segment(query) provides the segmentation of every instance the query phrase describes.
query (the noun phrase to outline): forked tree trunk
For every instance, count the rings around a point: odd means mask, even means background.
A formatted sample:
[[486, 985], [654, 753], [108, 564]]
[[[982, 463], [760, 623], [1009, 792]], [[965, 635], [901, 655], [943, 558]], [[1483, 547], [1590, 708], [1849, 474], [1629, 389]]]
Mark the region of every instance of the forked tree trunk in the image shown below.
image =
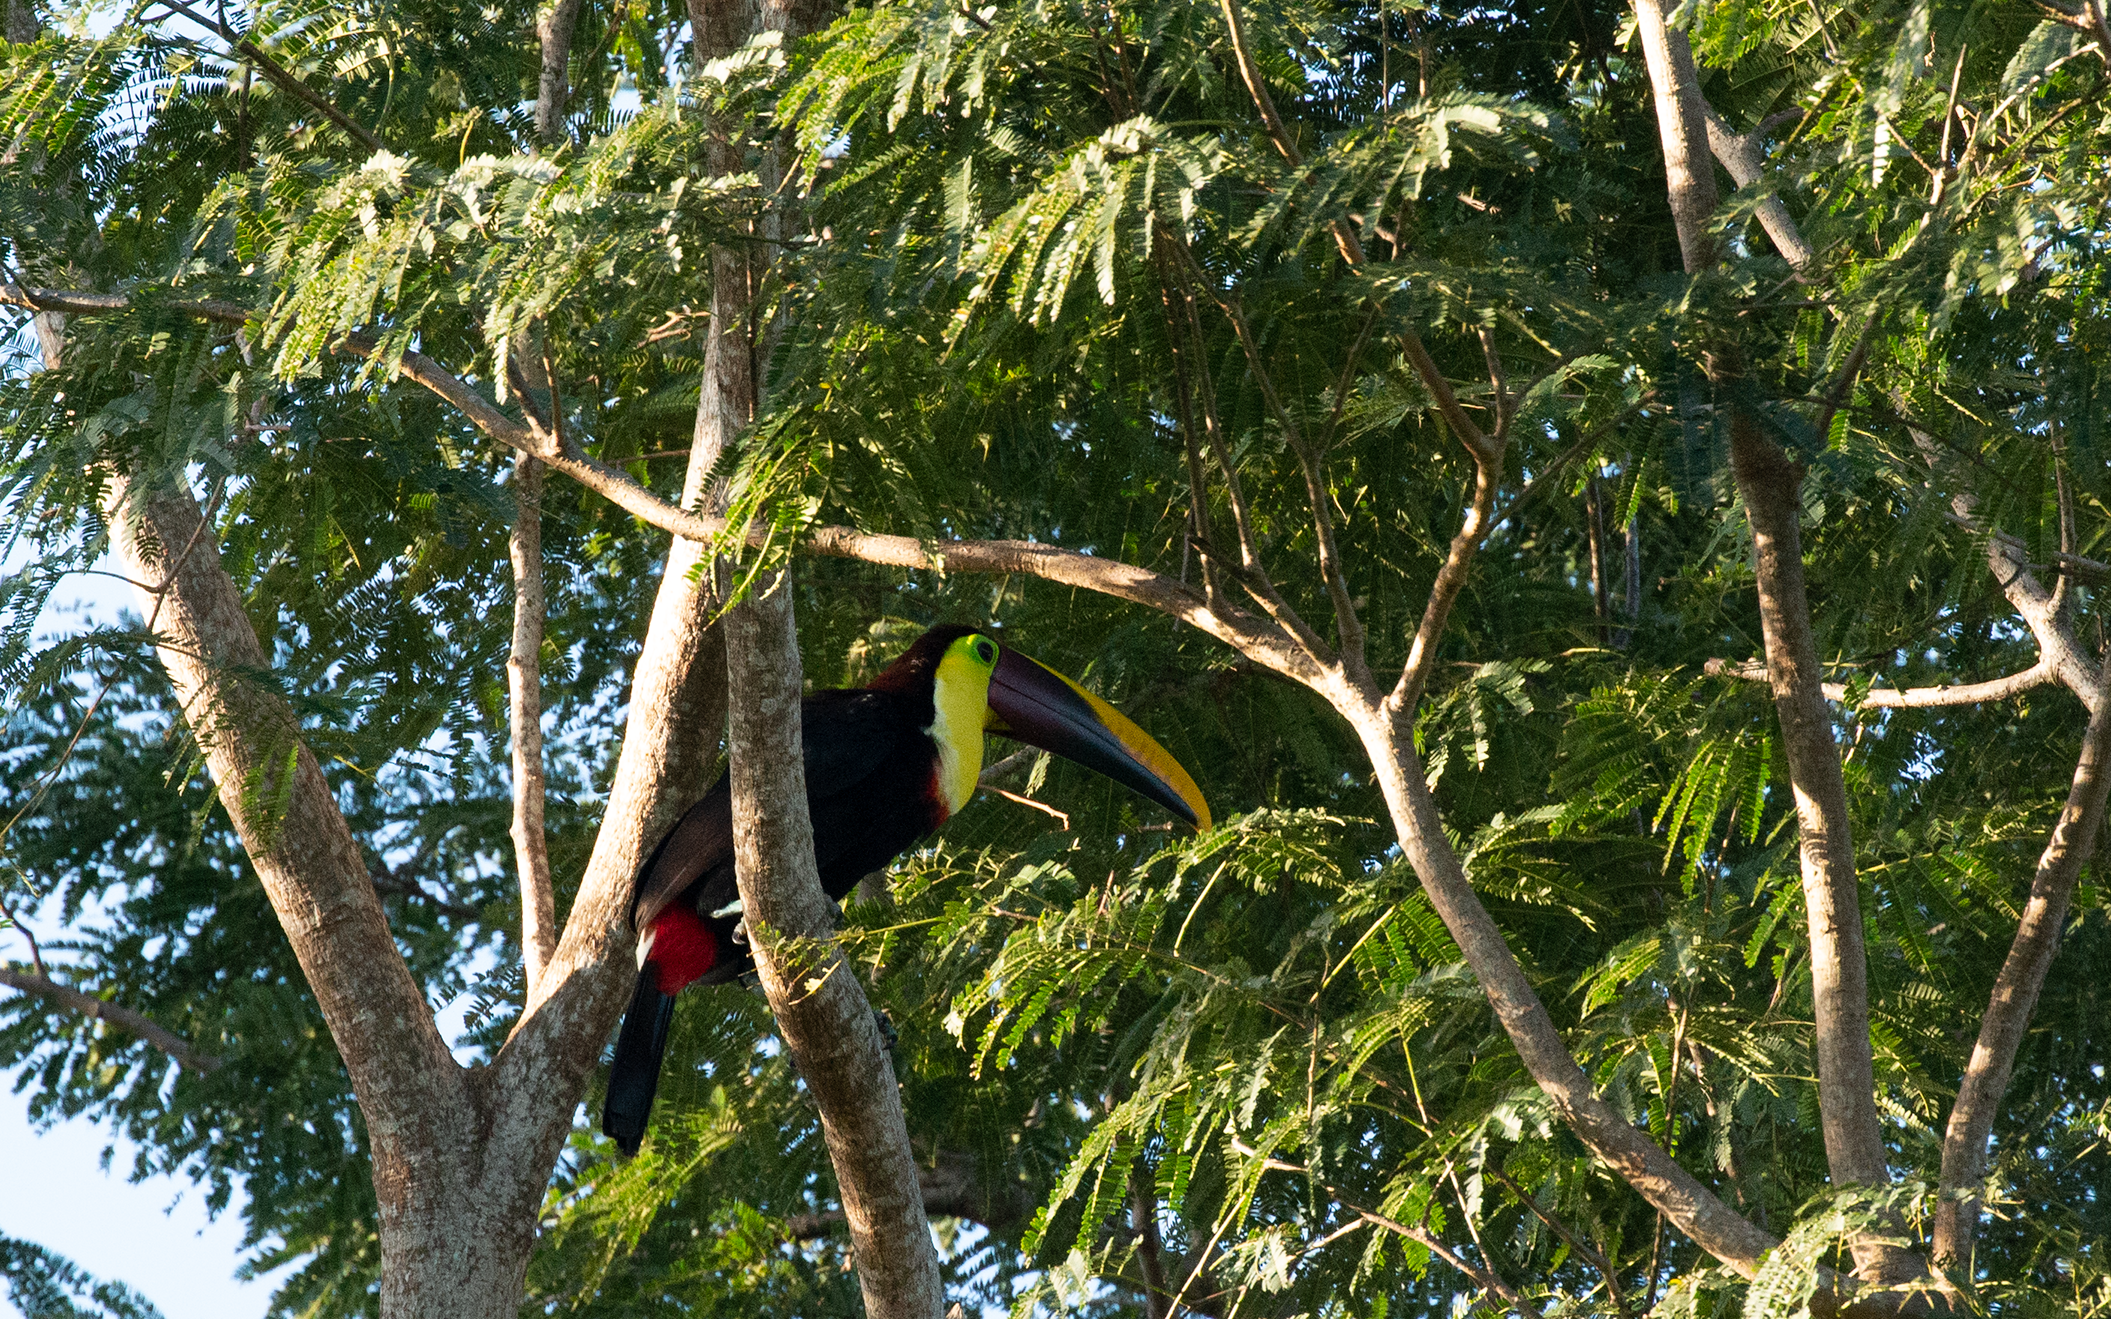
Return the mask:
[[491, 1065], [466, 1069], [454, 1060], [394, 943], [360, 851], [284, 699], [244, 677], [266, 667], [262, 649], [195, 501], [186, 491], [114, 479], [107, 502], [115, 556], [125, 576], [161, 588], [141, 595], [166, 671], [227, 810], [331, 1029], [371, 1136], [383, 1264], [381, 1312], [390, 1319], [516, 1316], [544, 1192], [587, 1074], [596, 1063], [628, 986], [628, 883], [649, 846], [700, 792], [725, 718], [722, 653], [686, 570], [695, 547], [677, 543], [633, 682], [630, 720], [608, 810], [565, 935], [521, 1022]]

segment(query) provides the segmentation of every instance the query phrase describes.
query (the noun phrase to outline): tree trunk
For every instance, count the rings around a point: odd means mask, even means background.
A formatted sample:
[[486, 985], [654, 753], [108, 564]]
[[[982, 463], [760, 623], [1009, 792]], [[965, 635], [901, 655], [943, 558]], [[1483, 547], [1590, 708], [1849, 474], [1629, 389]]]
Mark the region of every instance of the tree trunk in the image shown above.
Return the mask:
[[703, 789], [725, 713], [722, 657], [688, 569], [698, 558], [694, 544], [676, 542], [633, 682], [630, 719], [606, 816], [563, 939], [512, 1035], [490, 1067], [463, 1069], [440, 1037], [423, 994], [395, 947], [358, 847], [286, 701], [242, 676], [267, 667], [263, 650], [194, 497], [182, 487], [113, 476], [105, 502], [115, 557], [126, 577], [155, 586], [141, 600], [184, 717], [331, 1030], [371, 1136], [383, 1266], [381, 1312], [388, 1319], [516, 1316], [543, 1196], [588, 1071], [596, 1064], [628, 988], [630, 883], [646, 851]]
[[[1702, 347], [1705, 370], [1728, 417], [1732, 469], [1755, 538], [1755, 567], [1767, 664], [1798, 814], [1801, 869], [1811, 955], [1821, 1126], [1833, 1183], [1887, 1186], [1890, 1178], [1875, 1101], [1864, 939], [1846, 789], [1811, 624], [1800, 549], [1801, 470], [1765, 435], [1737, 399], [1743, 367], [1735, 344], [1711, 343]], [[1685, 34], [1667, 29], [1659, 0], [1635, 0], [1639, 34], [1652, 83], [1671, 203], [1686, 273], [1700, 276], [1715, 267], [1715, 247], [1706, 230], [1718, 198], [1696, 66]], [[1919, 1261], [1905, 1251], [1862, 1237], [1852, 1247], [1859, 1273], [1876, 1281], [1905, 1281], [1926, 1271]]]
[[800, 730], [801, 675], [787, 579], [781, 577], [732, 611], [729, 621], [730, 752], [737, 880], [761, 980], [785, 1043], [819, 1110], [870, 1319], [940, 1319], [943, 1287], [896, 1079], [863, 988], [833, 942], [836, 910], [820, 884], [808, 811]]

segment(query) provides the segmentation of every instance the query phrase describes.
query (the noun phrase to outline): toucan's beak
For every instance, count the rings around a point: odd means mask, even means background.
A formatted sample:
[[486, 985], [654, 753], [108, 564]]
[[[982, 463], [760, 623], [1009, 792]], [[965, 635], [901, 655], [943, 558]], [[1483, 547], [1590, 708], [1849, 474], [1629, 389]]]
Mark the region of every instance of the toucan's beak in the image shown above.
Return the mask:
[[1167, 751], [1111, 705], [1046, 666], [1004, 646], [989, 684], [987, 729], [1057, 754], [1126, 786], [1159, 803], [1200, 831], [1212, 826], [1209, 808], [1190, 775]]

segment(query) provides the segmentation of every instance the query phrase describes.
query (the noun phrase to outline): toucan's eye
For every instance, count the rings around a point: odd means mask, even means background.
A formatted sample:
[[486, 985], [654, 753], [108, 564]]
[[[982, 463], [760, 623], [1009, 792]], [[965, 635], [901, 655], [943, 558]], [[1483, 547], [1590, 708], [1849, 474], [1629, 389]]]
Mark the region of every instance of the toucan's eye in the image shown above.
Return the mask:
[[984, 663], [994, 663], [996, 656], [996, 649], [993, 643], [985, 639], [978, 639], [974, 647], [977, 658]]

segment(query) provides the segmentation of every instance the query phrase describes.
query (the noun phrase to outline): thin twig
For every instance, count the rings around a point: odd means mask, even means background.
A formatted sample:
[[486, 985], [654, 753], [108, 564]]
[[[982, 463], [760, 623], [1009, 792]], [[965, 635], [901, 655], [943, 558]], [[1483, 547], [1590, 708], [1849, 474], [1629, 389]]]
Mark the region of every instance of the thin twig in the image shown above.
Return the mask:
[[1616, 1271], [1606, 1256], [1577, 1235], [1558, 1218], [1542, 1206], [1503, 1170], [1492, 1163], [1485, 1163], [1482, 1169], [1511, 1192], [1515, 1198], [1567, 1244], [1575, 1254], [1598, 1271], [1605, 1282], [1616, 1311], [1624, 1319], [1629, 1313], [1623, 1290], [1619, 1284]]
[[159, 1050], [185, 1069], [208, 1074], [223, 1065], [221, 1058], [199, 1052], [183, 1039], [140, 1013], [51, 980], [39, 965], [38, 973], [30, 974], [0, 966], [0, 983], [22, 992], [37, 995], [56, 1005], [117, 1027]]
[[1061, 821], [1064, 832], [1070, 829], [1070, 817], [1067, 813], [1028, 796], [993, 786], [986, 786], [984, 790], [991, 792], [1010, 801], [1033, 808]]
[[222, 21], [201, 15], [180, 0], [155, 0], [156, 3], [213, 31], [251, 61], [275, 85], [322, 114], [372, 153], [384, 151], [386, 146], [376, 135], [359, 124], [262, 50], [253, 40], [236, 32]]
[[[1259, 344], [1237, 297], [1207, 282], [1198, 263], [1190, 269], [1231, 324], [1263, 399], [1299, 464], [1314, 521], [1320, 568], [1336, 617], [1341, 662], [1354, 673], [1362, 671], [1364, 638], [1363, 628], [1350, 595], [1329, 508], [1329, 497], [1316, 453], [1307, 445], [1303, 432], [1277, 392]], [[1190, 264], [1195, 258], [1183, 249]]]

